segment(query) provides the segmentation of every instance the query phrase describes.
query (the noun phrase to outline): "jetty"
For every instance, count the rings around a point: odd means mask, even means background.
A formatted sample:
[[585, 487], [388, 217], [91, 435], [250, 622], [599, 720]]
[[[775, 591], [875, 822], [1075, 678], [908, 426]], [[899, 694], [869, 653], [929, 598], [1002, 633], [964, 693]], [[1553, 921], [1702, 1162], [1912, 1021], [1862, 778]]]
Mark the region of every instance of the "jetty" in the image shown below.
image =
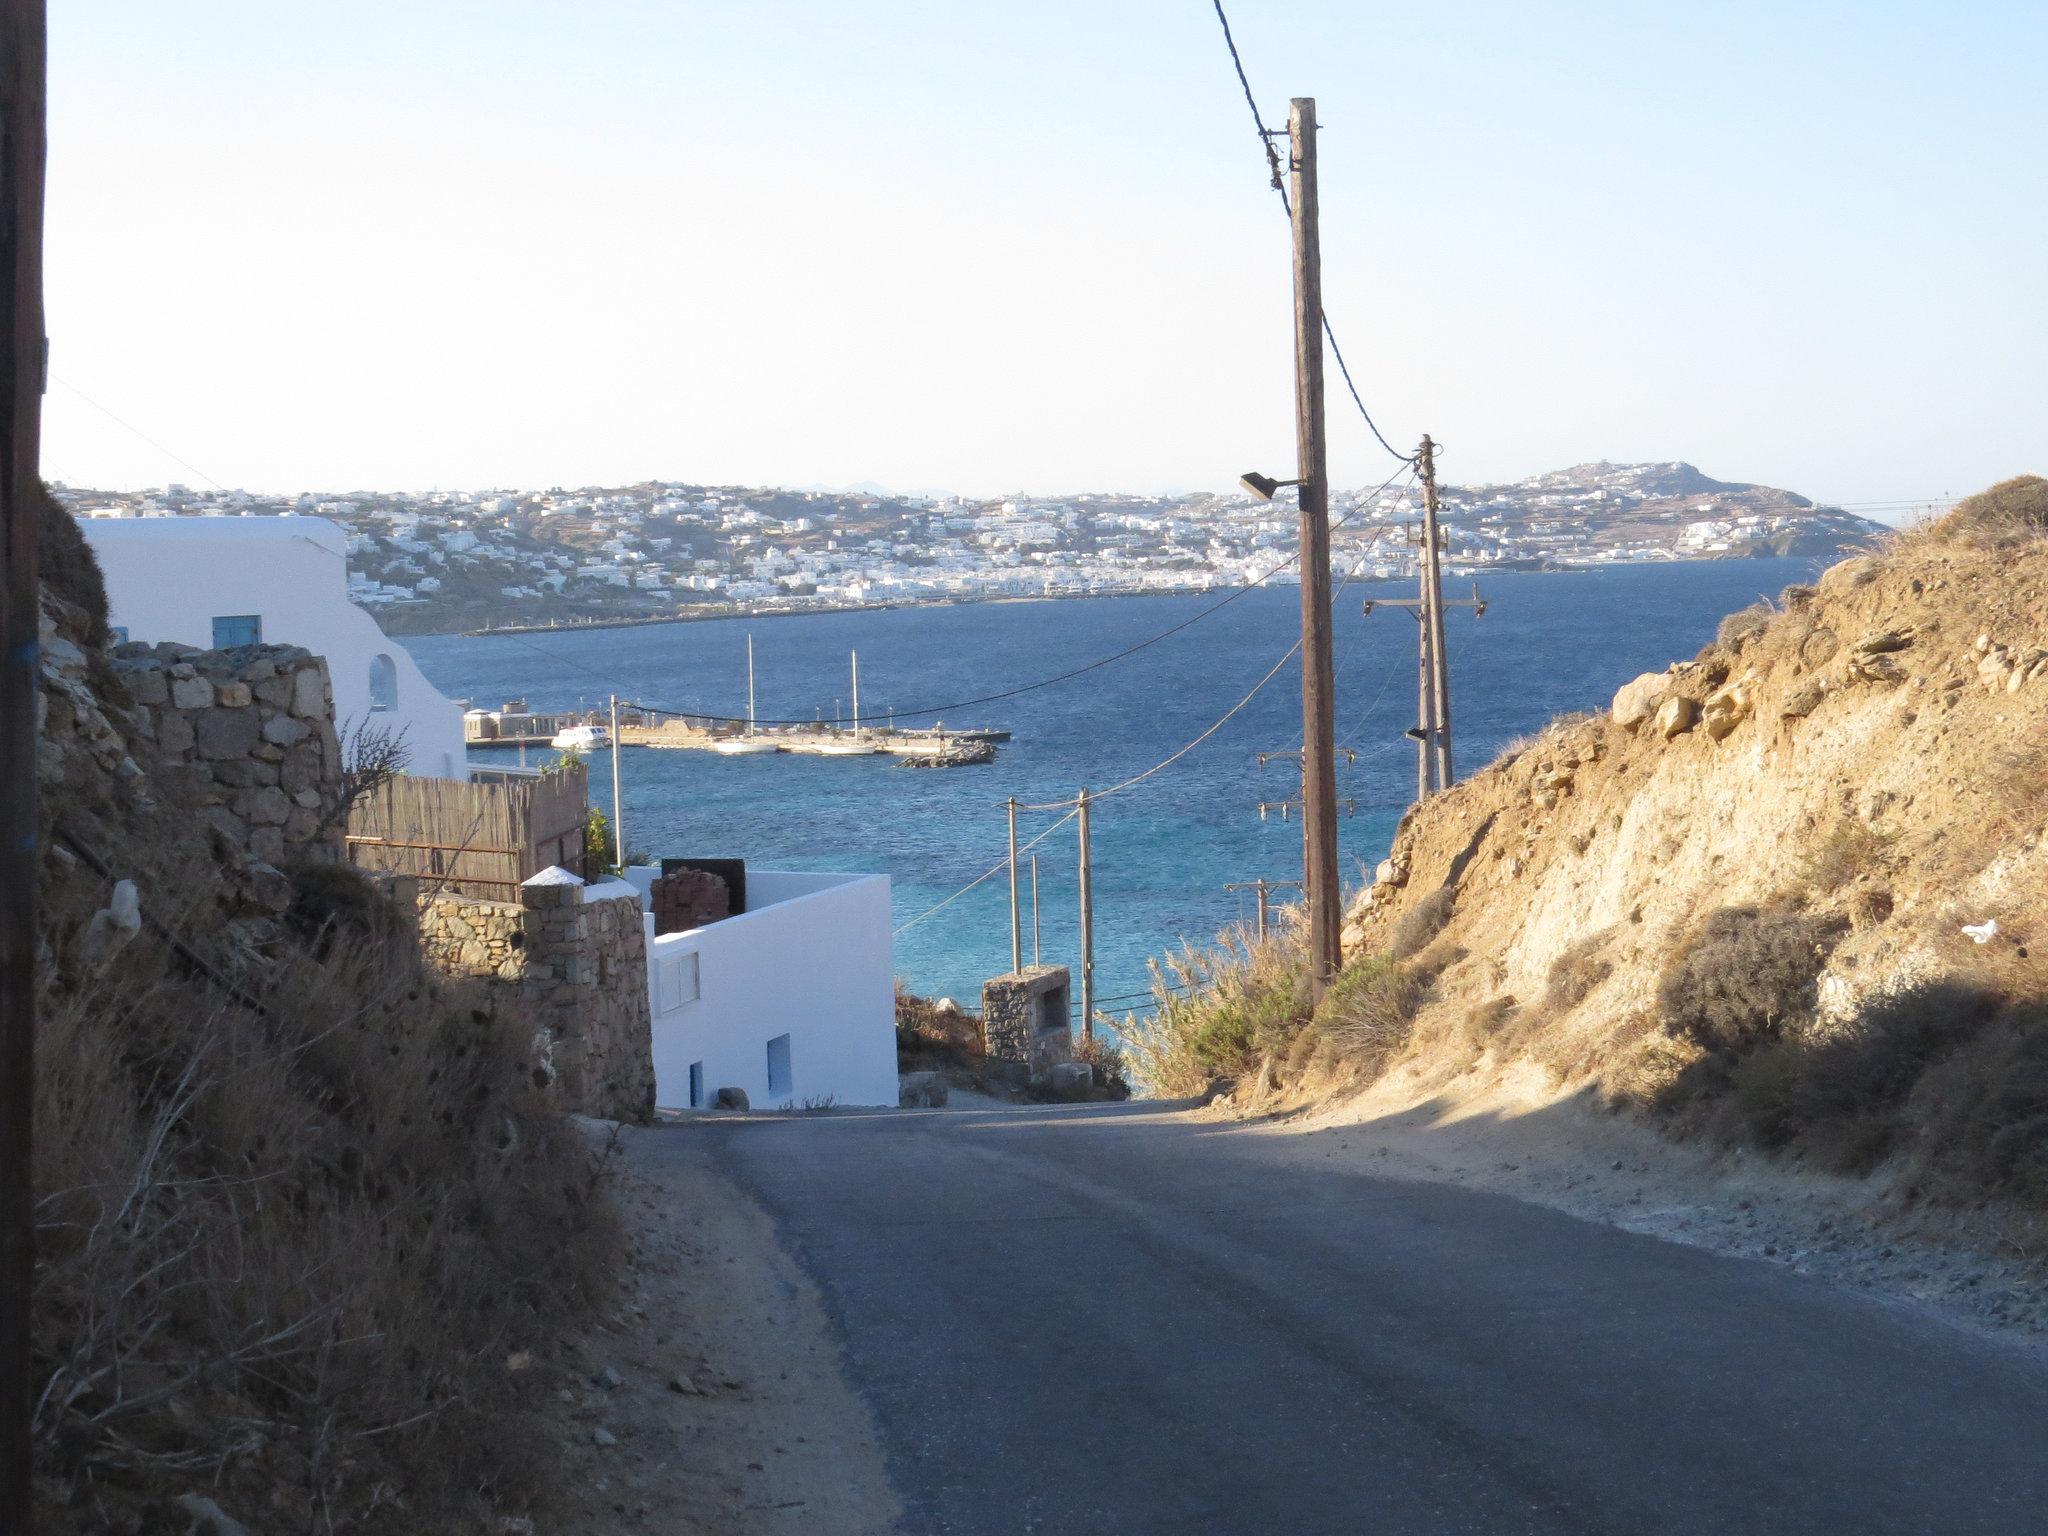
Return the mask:
[[733, 755], [732, 747], [745, 742], [754, 751], [765, 748], [779, 753], [837, 756], [890, 755], [934, 757], [971, 750], [987, 752], [992, 761], [996, 744], [1012, 740], [1007, 730], [954, 730], [943, 727], [904, 729], [866, 725], [858, 733], [828, 724], [814, 727], [756, 727], [750, 732], [743, 720], [709, 722], [692, 719], [668, 719], [658, 723], [626, 724], [622, 719], [618, 737], [621, 747], [713, 751]]

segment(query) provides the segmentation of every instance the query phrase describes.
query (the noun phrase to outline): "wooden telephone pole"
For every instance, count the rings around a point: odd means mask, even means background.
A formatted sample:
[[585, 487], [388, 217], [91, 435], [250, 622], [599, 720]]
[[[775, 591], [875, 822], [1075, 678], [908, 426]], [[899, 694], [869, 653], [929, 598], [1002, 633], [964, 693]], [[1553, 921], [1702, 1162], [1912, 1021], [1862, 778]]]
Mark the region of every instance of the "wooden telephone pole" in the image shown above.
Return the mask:
[[34, 1272], [33, 1138], [36, 918], [36, 890], [40, 853], [36, 767], [39, 616], [39, 535], [44, 495], [39, 466], [40, 403], [48, 363], [42, 300], [42, 235], [45, 158], [46, 18], [44, 0], [0, 0], [0, 1532], [27, 1533], [31, 1522], [32, 1439], [31, 1302]]
[[1434, 444], [1426, 433], [1421, 440], [1416, 462], [1424, 490], [1423, 600], [1430, 658], [1430, 722], [1433, 740], [1424, 746], [1433, 746], [1434, 788], [1448, 788], [1455, 782], [1452, 756], [1450, 699], [1443, 615], [1445, 606], [1441, 588], [1439, 510], [1434, 464]]
[[1419, 582], [1418, 596], [1410, 599], [1367, 599], [1362, 610], [1369, 615], [1375, 607], [1412, 608], [1418, 623], [1419, 645], [1417, 724], [1406, 732], [1418, 746], [1416, 796], [1418, 802], [1455, 782], [1452, 749], [1450, 695], [1443, 612], [1449, 607], [1471, 607], [1477, 616], [1483, 616], [1488, 602], [1480, 598], [1476, 582], [1471, 599], [1446, 599], [1441, 584], [1439, 506], [1435, 478], [1433, 441], [1425, 434], [1414, 459], [1424, 488], [1424, 517], [1418, 562]]
[[1291, 100], [1289, 122], [1293, 248], [1297, 434], [1300, 522], [1299, 550], [1302, 614], [1304, 886], [1309, 915], [1311, 1002], [1319, 1002], [1329, 978], [1340, 968], [1341, 892], [1338, 871], [1333, 660], [1323, 362], [1315, 103], [1311, 97]]

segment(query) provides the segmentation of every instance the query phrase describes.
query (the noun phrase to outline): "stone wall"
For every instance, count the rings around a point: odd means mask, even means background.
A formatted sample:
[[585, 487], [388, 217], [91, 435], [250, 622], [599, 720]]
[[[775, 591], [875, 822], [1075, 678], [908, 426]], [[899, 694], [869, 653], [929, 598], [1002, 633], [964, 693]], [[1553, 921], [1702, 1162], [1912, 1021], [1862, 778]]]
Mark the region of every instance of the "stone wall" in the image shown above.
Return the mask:
[[545, 1045], [564, 1102], [588, 1115], [642, 1122], [652, 1118], [655, 1096], [644, 923], [638, 893], [586, 901], [584, 881], [564, 870], [552, 867], [524, 884], [525, 982], [542, 1005], [547, 1039]]
[[527, 980], [527, 906], [465, 896], [431, 895], [418, 900], [419, 926], [422, 951], [429, 963], [451, 975], [519, 982]]
[[113, 666], [135, 700], [134, 721], [160, 754], [156, 775], [230, 843], [255, 860], [276, 864], [289, 858], [342, 859], [345, 833], [339, 818], [341, 751], [334, 725], [331, 686], [325, 660], [295, 646], [255, 645], [207, 651], [167, 642], [123, 644], [112, 649]]
[[1043, 1077], [1052, 1067], [1072, 1059], [1072, 1035], [1070, 1017], [1071, 981], [1067, 966], [1035, 966], [988, 981], [983, 987], [982, 1020], [984, 1050], [990, 1062], [1006, 1064], [1013, 1074], [1033, 1080]]
[[519, 903], [428, 893], [417, 899], [422, 949], [429, 963], [446, 973], [511, 985], [538, 1005], [543, 1024], [535, 1045], [536, 1064], [551, 1081], [565, 1109], [604, 1118], [643, 1122], [652, 1116], [655, 1091], [644, 926], [637, 894], [586, 901], [584, 881], [556, 867], [523, 885]]

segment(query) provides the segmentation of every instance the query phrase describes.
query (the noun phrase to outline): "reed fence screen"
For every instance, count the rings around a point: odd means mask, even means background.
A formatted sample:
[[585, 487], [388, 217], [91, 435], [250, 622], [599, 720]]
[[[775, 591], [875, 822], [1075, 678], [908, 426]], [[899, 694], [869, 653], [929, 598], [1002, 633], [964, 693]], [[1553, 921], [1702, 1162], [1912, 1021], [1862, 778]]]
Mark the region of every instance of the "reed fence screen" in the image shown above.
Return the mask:
[[507, 783], [482, 783], [401, 775], [352, 809], [347, 830], [350, 862], [363, 870], [406, 872], [420, 877], [421, 891], [516, 902], [522, 882], [554, 864], [587, 878], [588, 768], [578, 764], [536, 779]]

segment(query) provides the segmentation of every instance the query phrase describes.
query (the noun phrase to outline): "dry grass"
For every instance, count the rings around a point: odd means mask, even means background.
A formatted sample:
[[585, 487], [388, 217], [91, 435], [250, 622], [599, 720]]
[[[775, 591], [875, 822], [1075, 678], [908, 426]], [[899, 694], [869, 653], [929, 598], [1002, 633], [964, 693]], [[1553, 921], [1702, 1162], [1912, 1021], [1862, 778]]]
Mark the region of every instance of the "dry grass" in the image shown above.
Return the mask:
[[1388, 957], [1394, 961], [1406, 960], [1424, 950], [1448, 924], [1453, 914], [1456, 896], [1455, 889], [1445, 886], [1424, 896], [1412, 904], [1397, 922], [1388, 942]]
[[[543, 1508], [545, 1455], [505, 1359], [595, 1305], [617, 1251], [618, 1231], [603, 1193], [604, 1159], [531, 1083], [525, 1059], [533, 1022], [495, 996], [460, 996], [429, 979], [411, 945], [389, 942], [396, 913], [346, 931], [342, 916], [240, 968], [233, 996], [146, 933], [101, 973], [45, 1000], [39, 1079], [38, 1435], [50, 1531], [148, 1529], [178, 1491], [204, 1490], [263, 1525], [310, 1530], [438, 1531], [491, 1514]], [[197, 954], [209, 939], [191, 921], [178, 936]]]
[[[104, 621], [87, 551], [44, 605], [63, 635], [88, 648], [88, 680], [147, 777], [148, 800], [126, 791], [93, 753], [61, 746], [42, 785], [47, 855], [40, 882], [36, 1170], [39, 1223], [33, 1348], [39, 1533], [186, 1533], [195, 1523], [176, 1498], [205, 1493], [254, 1530], [404, 1535], [496, 1529], [501, 1519], [550, 1513], [552, 1448], [530, 1396], [541, 1373], [507, 1370], [515, 1350], [542, 1357], [599, 1305], [621, 1251], [604, 1156], [534, 1083], [529, 1057], [536, 1023], [505, 995], [442, 986], [422, 965], [413, 921], [352, 873], [330, 865], [262, 876], [191, 808], [186, 777], [152, 772], [150, 744], [121, 713], [126, 689], [91, 640]], [[117, 878], [135, 882], [145, 926], [122, 945], [91, 926]]]
[[1664, 967], [1657, 993], [1667, 1029], [1714, 1053], [1740, 1053], [1779, 1036], [1788, 1022], [1811, 1012], [1815, 985], [1840, 927], [1782, 903], [1768, 906], [1720, 908], [1708, 913], [1694, 927]]
[[1286, 1057], [1310, 1019], [1306, 946], [1297, 924], [1284, 918], [1282, 927], [1261, 944], [1244, 929], [1227, 930], [1212, 947], [1187, 946], [1153, 965], [1155, 1010], [1150, 1019], [1129, 1018], [1119, 1029], [1133, 1081], [1149, 1093], [1169, 1097], [1199, 1096], [1216, 1080], [1236, 1080], [1257, 1071], [1263, 1061]]
[[2048, 536], [2048, 480], [2038, 475], [2021, 475], [1994, 485], [1960, 502], [1944, 517], [1911, 532], [1901, 542], [1901, 547], [1921, 542], [1958, 544], [1980, 549], [2003, 550]]
[[1717, 628], [1716, 643], [1722, 647], [1737, 648], [1743, 643], [1765, 633], [1776, 616], [1776, 611], [1768, 601], [1760, 599], [1757, 603], [1724, 617]]

